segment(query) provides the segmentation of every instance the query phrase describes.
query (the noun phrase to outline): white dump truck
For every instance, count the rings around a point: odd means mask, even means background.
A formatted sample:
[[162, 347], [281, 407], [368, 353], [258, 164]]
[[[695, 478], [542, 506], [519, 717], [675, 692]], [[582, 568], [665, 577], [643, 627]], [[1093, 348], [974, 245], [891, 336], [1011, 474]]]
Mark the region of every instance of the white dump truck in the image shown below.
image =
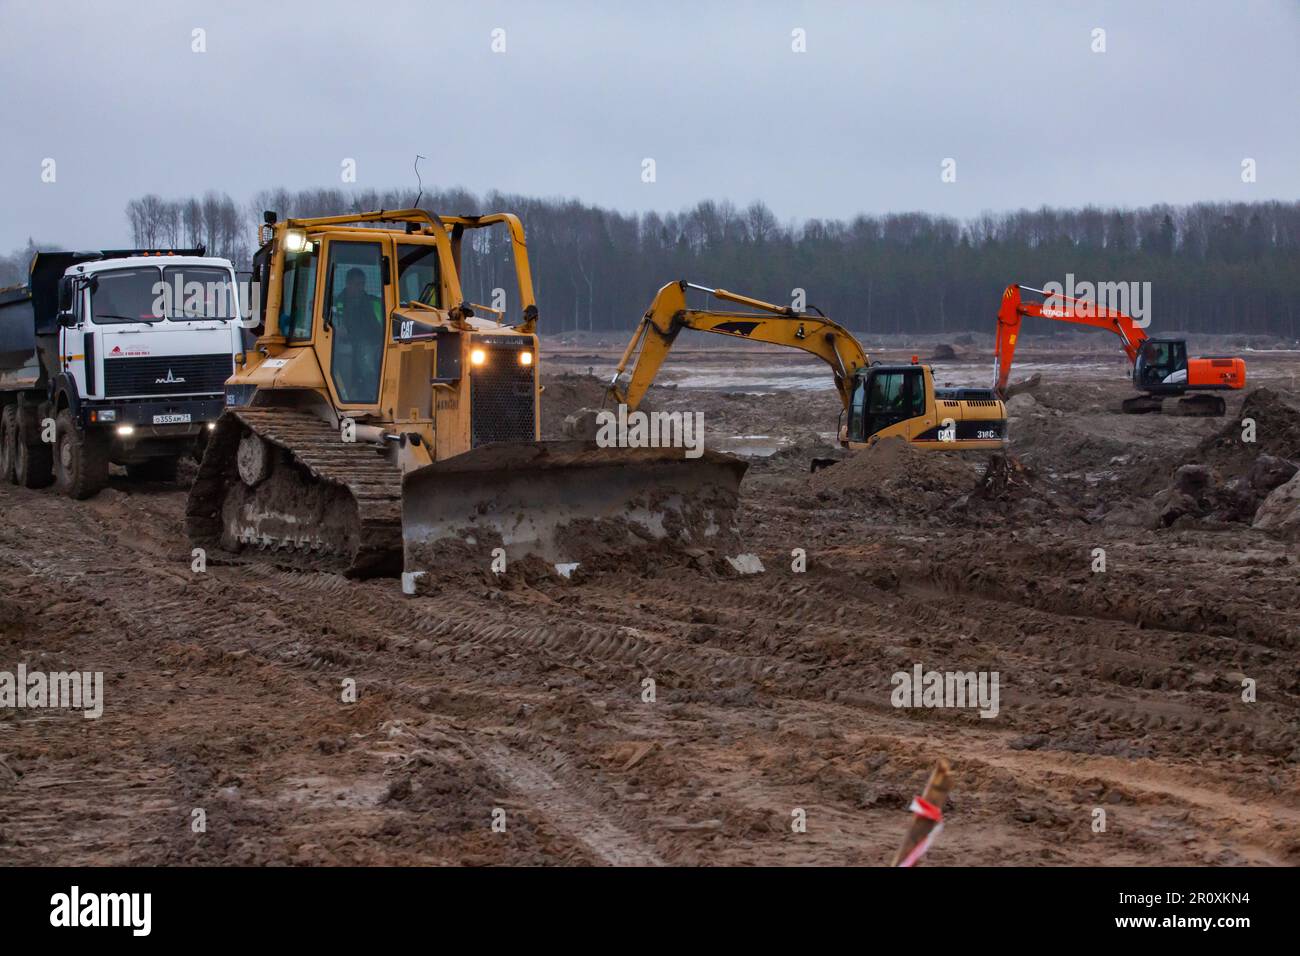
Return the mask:
[[119, 250], [37, 253], [32, 260], [27, 284], [0, 290], [0, 478], [32, 489], [52, 485], [73, 498], [89, 498], [107, 484], [110, 463], [123, 466], [131, 479], [161, 481], [175, 479], [179, 458], [201, 450], [209, 430], [224, 410], [224, 383], [233, 371], [233, 357], [240, 347], [240, 309], [235, 272], [229, 260], [207, 256], [200, 250]]

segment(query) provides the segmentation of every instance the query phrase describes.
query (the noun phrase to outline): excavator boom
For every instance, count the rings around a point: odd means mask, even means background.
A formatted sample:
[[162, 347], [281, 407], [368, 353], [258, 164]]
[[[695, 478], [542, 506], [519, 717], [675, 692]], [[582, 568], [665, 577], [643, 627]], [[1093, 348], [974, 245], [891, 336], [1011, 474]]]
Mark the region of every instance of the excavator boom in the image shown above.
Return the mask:
[[[1008, 286], [1004, 292], [998, 318], [995, 358], [995, 388], [1001, 394], [1005, 394], [1013, 362], [1023, 316], [1053, 319], [1109, 330], [1119, 336], [1130, 362], [1135, 362], [1147, 335], [1128, 315], [1102, 307], [1090, 301], [1017, 284]], [[1043, 302], [1022, 299], [1022, 291], [1046, 296]]]
[[[803, 312], [734, 293], [682, 281], [667, 284], [659, 290], [620, 359], [611, 386], [612, 396], [632, 410], [639, 406], [682, 329], [692, 329], [800, 349], [823, 360], [830, 367], [843, 407], [848, 408], [854, 373], [870, 364], [867, 356], [852, 334], [823, 315]], [[687, 309], [685, 298], [687, 288], [705, 292], [722, 301], [744, 305], [759, 312], [733, 312]], [[623, 380], [625, 369], [635, 359], [632, 375]]]

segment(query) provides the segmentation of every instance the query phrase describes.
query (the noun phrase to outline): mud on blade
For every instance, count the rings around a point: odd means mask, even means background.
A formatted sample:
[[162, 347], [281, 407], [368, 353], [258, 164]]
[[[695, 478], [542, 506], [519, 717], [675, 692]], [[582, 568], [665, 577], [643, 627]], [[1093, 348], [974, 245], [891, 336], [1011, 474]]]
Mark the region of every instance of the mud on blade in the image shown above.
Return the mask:
[[408, 473], [403, 479], [402, 518], [406, 570], [422, 572], [451, 564], [487, 566], [494, 548], [502, 547], [510, 559], [533, 556], [554, 564], [585, 563], [617, 557], [652, 545], [710, 549], [724, 556], [741, 551], [736, 522], [740, 482], [748, 465], [737, 459], [711, 451], [696, 459], [686, 459], [681, 449], [605, 449], [584, 441], [489, 445]]

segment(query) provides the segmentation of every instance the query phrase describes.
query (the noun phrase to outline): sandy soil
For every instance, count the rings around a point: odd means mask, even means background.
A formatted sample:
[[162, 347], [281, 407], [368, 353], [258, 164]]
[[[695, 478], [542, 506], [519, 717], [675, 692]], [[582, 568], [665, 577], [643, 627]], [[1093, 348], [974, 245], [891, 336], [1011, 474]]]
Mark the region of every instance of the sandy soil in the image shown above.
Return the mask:
[[[585, 579], [471, 583], [408, 599], [393, 580], [354, 582], [329, 574], [218, 565], [196, 575], [182, 531], [183, 487], [115, 485], [90, 503], [0, 487], [0, 669], [104, 671], [106, 703], [99, 721], [62, 711], [0, 710], [0, 864], [886, 864], [910, 821], [906, 806], [940, 756], [955, 769], [945, 831], [927, 859], [932, 864], [1300, 864], [1300, 578], [1296, 542], [1226, 519], [1217, 499], [1172, 510], [1167, 492], [1177, 466], [1213, 457], [1214, 483], [1248, 471], [1264, 442], [1276, 455], [1281, 412], [1259, 423], [1261, 446], [1205, 452], [1238, 419], [1239, 395], [1225, 420], [1119, 416], [1111, 410], [1128, 391], [1110, 352], [1039, 355], [1042, 365], [1064, 367], [1015, 412], [1011, 462], [918, 463], [906, 450], [851, 476], [852, 460], [809, 477], [808, 460], [829, 453], [839, 405], [815, 366], [767, 353], [680, 350], [650, 398], [657, 408], [703, 410], [711, 445], [758, 453], [746, 478], [742, 532], [768, 571], [748, 578], [671, 564], [635, 573], [592, 567]], [[1000, 711], [990, 720], [969, 709], [893, 708], [891, 674], [924, 668], [999, 672]], [[617, 355], [558, 350], [550, 362], [547, 431], [601, 392], [586, 368], [604, 374]], [[1251, 357], [1252, 380], [1293, 401], [1299, 355]], [[762, 380], [774, 365], [801, 384], [797, 391], [728, 388], [728, 374]], [[1242, 677], [1256, 681], [1258, 701], [1241, 701]], [[793, 549], [807, 551], [806, 572], [791, 570]], [[1106, 549], [1107, 571], [1093, 573], [1094, 548]], [[791, 832], [794, 810], [806, 811], [807, 832]], [[655, 680], [656, 701], [642, 701], [644, 679]], [[1106, 832], [1093, 832], [1096, 808], [1106, 811]], [[342, 700], [346, 680], [356, 681], [356, 702]]]

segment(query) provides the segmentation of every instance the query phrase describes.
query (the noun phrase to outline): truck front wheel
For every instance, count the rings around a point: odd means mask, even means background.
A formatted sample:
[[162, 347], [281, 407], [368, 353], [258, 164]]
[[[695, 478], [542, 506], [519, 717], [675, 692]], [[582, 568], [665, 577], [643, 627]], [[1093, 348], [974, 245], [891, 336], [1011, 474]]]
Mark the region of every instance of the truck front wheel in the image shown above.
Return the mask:
[[5, 406], [0, 414], [0, 482], [16, 483], [15, 462], [18, 440], [18, 424], [17, 407], [11, 404]]
[[109, 445], [104, 434], [98, 431], [78, 429], [69, 410], [59, 411], [56, 423], [57, 436], [55, 461], [56, 479], [59, 491], [75, 499], [86, 499], [96, 494], [108, 483]]

